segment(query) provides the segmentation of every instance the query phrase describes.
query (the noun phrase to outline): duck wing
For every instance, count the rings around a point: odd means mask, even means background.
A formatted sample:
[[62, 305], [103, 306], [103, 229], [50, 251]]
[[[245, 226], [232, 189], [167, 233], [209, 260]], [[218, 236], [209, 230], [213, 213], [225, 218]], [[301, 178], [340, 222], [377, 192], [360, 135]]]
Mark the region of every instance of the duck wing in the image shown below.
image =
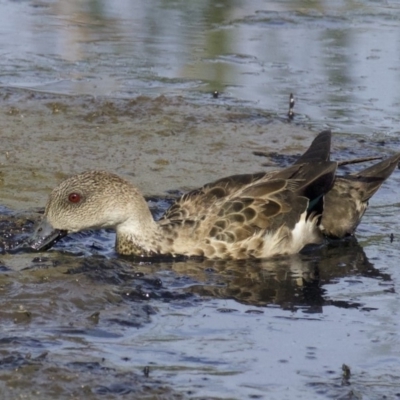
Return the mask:
[[331, 137], [332, 135], [330, 130], [326, 130], [319, 133], [313, 141], [307, 150], [294, 164], [301, 164], [313, 162], [325, 161], [329, 161], [330, 159]]
[[160, 220], [181, 220], [196, 217], [210, 212], [210, 207], [218, 206], [222, 208], [224, 203], [243, 198], [268, 198], [278, 192], [294, 192], [299, 196], [304, 196], [311, 200], [314, 200], [327, 192], [332, 186], [337, 164], [333, 162], [317, 162], [310, 164], [294, 165], [279, 171], [266, 172], [251, 174], [234, 175], [214, 181], [187, 193], [173, 203]]
[[[175, 251], [179, 254], [180, 240], [193, 243], [195, 254], [211, 256], [210, 252], [218, 251], [225, 258], [227, 252], [232, 252], [232, 258], [244, 258], [248, 256], [270, 256], [262, 251], [263, 241], [266, 233], [282, 235], [279, 239], [287, 237], [303, 216], [311, 214], [310, 205], [316, 198], [321, 198], [332, 185], [337, 163], [329, 162], [314, 163], [292, 166], [284, 171], [247, 175], [231, 176], [206, 185], [185, 195], [174, 203], [159, 222], [165, 234], [175, 240]], [[314, 242], [318, 232], [313, 232], [311, 242]]]
[[159, 221], [166, 220], [174, 221], [177, 220], [182, 220], [195, 217], [199, 215], [206, 214], [213, 205], [217, 202], [221, 202], [233, 196], [246, 187], [250, 187], [258, 182], [268, 180], [272, 173], [262, 172], [262, 173], [234, 175], [209, 183], [197, 189], [190, 191], [175, 201], [162, 217]]

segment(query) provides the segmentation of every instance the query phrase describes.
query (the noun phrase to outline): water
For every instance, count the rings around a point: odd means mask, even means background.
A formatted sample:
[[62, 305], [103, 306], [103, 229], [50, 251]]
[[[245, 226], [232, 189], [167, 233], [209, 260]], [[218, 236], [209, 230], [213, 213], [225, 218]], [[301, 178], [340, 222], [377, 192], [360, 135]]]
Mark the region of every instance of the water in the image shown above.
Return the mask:
[[[29, 235], [51, 189], [66, 175], [92, 168], [110, 169], [135, 181], [150, 198], [150, 206], [158, 216], [177, 193], [223, 176], [286, 165], [305, 149], [320, 128], [333, 129], [333, 159], [390, 154], [399, 150], [399, 34], [400, 5], [396, 2], [352, 1], [269, 1], [68, 1], [21, 2], [1, 0], [0, 47], [0, 200], [0, 293], [0, 387], [3, 398], [238, 398], [292, 399], [297, 398], [399, 398], [400, 364], [398, 314], [399, 202], [400, 188], [397, 170], [373, 198], [357, 234], [358, 240], [338, 243], [300, 255], [276, 260], [237, 262], [198, 261], [138, 263], [117, 256], [113, 251], [114, 233], [102, 231], [73, 235], [45, 254], [12, 249]], [[286, 117], [290, 92], [296, 100], [294, 120], [289, 124]], [[254, 151], [268, 152], [269, 158], [256, 157]], [[350, 367], [350, 377], [343, 376], [342, 365]], [[217, 89], [218, 99], [210, 94]]]
[[299, 2], [293, 1], [253, 2], [232, 1], [164, 1], [134, 2], [119, 0], [111, 3], [98, 1], [84, 2], [45, 2], [35, 3], [2, 1], [1, 53], [2, 83], [65, 93], [133, 97], [139, 94], [157, 93], [182, 94], [199, 99], [200, 92], [221, 91], [229, 98], [249, 103], [258, 108], [276, 111], [286, 107], [286, 98], [291, 91], [298, 99], [297, 112], [310, 116], [313, 125], [328, 125], [335, 129], [366, 134], [377, 132], [397, 133], [399, 99], [399, 41], [396, 29], [400, 16], [398, 4], [393, 2], [354, 1], [350, 3], [341, 1]]

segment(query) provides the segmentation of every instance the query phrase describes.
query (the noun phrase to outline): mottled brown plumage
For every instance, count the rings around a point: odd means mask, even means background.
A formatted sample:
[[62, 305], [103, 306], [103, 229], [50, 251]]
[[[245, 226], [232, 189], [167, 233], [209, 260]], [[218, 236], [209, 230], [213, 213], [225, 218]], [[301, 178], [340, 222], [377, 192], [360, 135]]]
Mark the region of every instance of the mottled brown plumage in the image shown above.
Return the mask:
[[318, 225], [319, 217], [316, 213], [319, 209], [324, 194], [331, 188], [336, 168], [336, 162], [317, 162], [292, 166], [281, 171], [233, 176], [221, 179], [186, 194], [176, 201], [159, 221], [154, 221], [143, 197], [132, 184], [117, 176], [103, 171], [89, 171], [69, 178], [53, 190], [46, 207], [44, 218], [32, 241], [32, 247], [39, 249], [48, 245], [47, 237], [54, 239], [53, 229], [66, 233], [112, 226], [117, 231], [116, 250], [122, 254], [149, 257], [157, 255], [181, 256], [199, 256], [216, 259], [264, 258], [276, 255], [297, 253], [308, 243], [319, 243], [322, 238]]

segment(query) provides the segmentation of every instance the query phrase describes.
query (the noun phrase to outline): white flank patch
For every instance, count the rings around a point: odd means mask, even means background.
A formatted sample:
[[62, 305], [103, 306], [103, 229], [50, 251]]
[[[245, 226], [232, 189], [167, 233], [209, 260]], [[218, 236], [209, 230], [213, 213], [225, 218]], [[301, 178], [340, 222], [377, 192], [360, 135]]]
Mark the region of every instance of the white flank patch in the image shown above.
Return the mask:
[[322, 238], [319, 230], [317, 227], [317, 218], [313, 214], [306, 221], [307, 212], [305, 211], [301, 216], [299, 221], [296, 224], [292, 232], [292, 236], [291, 247], [293, 249], [293, 253], [299, 252], [305, 245], [313, 243], [320, 243]]
[[292, 231], [290, 233], [288, 228], [283, 226], [273, 233], [269, 232], [264, 236], [263, 257], [270, 257], [275, 255], [288, 254], [297, 254], [305, 245], [314, 243], [317, 244], [322, 242], [322, 235], [317, 225], [317, 218], [312, 215], [306, 221], [307, 212], [304, 212]]

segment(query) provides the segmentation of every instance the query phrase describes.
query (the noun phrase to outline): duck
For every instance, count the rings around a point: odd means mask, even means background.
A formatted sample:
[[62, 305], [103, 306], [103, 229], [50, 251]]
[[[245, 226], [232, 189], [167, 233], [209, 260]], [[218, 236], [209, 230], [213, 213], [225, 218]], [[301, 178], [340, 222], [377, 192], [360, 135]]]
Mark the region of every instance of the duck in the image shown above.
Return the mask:
[[137, 187], [129, 181], [110, 172], [99, 170], [87, 171], [70, 177], [60, 183], [50, 194], [43, 217], [28, 243], [30, 247], [38, 251], [50, 248], [65, 235], [85, 230], [112, 228], [116, 231], [115, 249], [120, 255], [144, 258], [161, 257], [200, 257], [210, 259], [233, 259], [264, 258], [297, 253], [307, 245], [323, 243], [324, 239], [319, 227], [324, 195], [333, 187], [337, 162], [317, 160], [293, 165], [281, 170], [251, 174], [234, 175], [217, 180], [185, 194], [174, 202], [160, 219], [154, 220], [144, 197]]
[[278, 171], [236, 175], [220, 179], [188, 193], [177, 199], [158, 221], [154, 221], [143, 195], [133, 184], [111, 173], [104, 171], [88, 171], [68, 178], [53, 190], [47, 203], [43, 219], [28, 242], [31, 247], [37, 251], [48, 249], [67, 234], [88, 229], [115, 228], [116, 232], [116, 251], [121, 254], [143, 257], [169, 256], [200, 257], [215, 259], [267, 258], [279, 255], [295, 254], [309, 244], [319, 244], [325, 240], [338, 239], [353, 236], [368, 206], [370, 199], [393, 172], [400, 160], [400, 154], [396, 154], [360, 172], [348, 175], [334, 175], [339, 163], [330, 161], [331, 131], [326, 130], [318, 134], [304, 154], [291, 166]]
[[[329, 239], [341, 239], [355, 235], [356, 229], [359, 225], [368, 207], [371, 198], [391, 175], [400, 162], [400, 152], [371, 166], [353, 174], [343, 175], [336, 175], [332, 187], [324, 197], [324, 201], [323, 210], [319, 227], [325, 237]], [[331, 140], [332, 134], [330, 130], [325, 130], [318, 134], [307, 150], [294, 164], [300, 164], [319, 161], [330, 161]]]
[[400, 162], [400, 154], [398, 153], [374, 165], [356, 173], [342, 176], [338, 175], [335, 178], [334, 183], [331, 189], [324, 197], [324, 209], [319, 227], [326, 238], [334, 239], [341, 239], [350, 236], [354, 236], [357, 228], [368, 207], [371, 198], [391, 175]]

